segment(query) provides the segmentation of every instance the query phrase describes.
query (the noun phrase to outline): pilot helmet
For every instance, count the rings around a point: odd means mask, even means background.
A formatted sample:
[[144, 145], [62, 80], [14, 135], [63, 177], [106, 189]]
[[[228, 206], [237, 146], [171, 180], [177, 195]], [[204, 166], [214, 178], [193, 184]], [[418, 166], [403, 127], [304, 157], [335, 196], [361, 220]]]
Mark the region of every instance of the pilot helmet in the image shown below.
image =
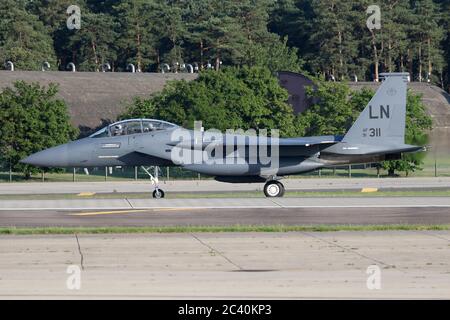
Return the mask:
[[121, 124], [116, 124], [118, 125], [114, 125], [113, 134], [116, 135], [121, 135], [123, 131], [123, 128]]

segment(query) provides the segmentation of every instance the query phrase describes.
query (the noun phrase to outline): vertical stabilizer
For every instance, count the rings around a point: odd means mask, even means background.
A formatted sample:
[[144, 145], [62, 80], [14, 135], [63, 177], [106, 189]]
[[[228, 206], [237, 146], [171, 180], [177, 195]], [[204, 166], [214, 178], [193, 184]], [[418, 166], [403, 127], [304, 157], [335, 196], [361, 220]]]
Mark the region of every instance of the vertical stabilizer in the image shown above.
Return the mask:
[[379, 75], [385, 79], [375, 94], [356, 121], [343, 138], [342, 142], [355, 144], [374, 145], [389, 145], [404, 144], [406, 109], [407, 83], [409, 77], [409, 73], [385, 73]]

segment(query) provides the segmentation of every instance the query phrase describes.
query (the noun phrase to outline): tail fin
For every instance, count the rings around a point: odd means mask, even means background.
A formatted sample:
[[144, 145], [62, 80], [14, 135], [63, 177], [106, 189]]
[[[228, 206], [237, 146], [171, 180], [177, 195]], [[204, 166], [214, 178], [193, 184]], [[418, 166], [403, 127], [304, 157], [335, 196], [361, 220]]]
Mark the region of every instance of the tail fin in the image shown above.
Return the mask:
[[409, 75], [408, 73], [384, 73], [379, 76], [386, 78], [356, 121], [343, 138], [342, 142], [370, 145], [391, 145], [404, 144], [406, 109], [407, 84]]

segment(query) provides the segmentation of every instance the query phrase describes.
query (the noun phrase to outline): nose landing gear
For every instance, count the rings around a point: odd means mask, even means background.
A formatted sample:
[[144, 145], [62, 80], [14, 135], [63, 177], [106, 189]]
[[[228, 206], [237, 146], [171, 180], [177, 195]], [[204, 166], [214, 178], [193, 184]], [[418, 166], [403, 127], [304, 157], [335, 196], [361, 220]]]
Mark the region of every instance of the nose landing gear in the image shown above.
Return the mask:
[[[143, 165], [142, 168], [149, 176], [152, 184], [154, 188], [154, 190], [152, 194], [153, 198], [158, 199], [164, 198], [165, 196], [165, 194], [163, 190], [159, 188], [159, 184], [158, 186], [159, 180], [158, 178], [159, 174], [159, 167], [157, 166], [145, 168]], [[154, 175], [151, 174], [149, 170], [153, 169], [151, 168], [154, 168]]]
[[158, 188], [156, 188], [153, 192], [153, 198], [158, 199], [164, 198], [165, 194], [163, 190]]
[[285, 190], [284, 186], [281, 182], [274, 180], [270, 180], [265, 184], [264, 189], [264, 193], [266, 197], [283, 197]]

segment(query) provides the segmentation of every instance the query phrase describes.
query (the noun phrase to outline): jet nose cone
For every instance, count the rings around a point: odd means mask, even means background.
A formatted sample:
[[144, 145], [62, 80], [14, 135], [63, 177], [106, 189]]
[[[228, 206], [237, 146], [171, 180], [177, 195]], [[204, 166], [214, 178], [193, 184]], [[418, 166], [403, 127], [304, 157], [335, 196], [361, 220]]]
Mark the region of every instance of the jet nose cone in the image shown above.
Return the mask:
[[20, 159], [20, 163], [26, 164], [33, 165], [37, 166], [38, 161], [37, 161], [39, 157], [36, 156], [36, 154], [33, 154], [29, 156], [21, 160]]
[[31, 155], [25, 159], [21, 160], [22, 163], [36, 166], [41, 167], [63, 167], [67, 166], [68, 162], [68, 154], [67, 145], [63, 145], [42, 151], [41, 151]]

